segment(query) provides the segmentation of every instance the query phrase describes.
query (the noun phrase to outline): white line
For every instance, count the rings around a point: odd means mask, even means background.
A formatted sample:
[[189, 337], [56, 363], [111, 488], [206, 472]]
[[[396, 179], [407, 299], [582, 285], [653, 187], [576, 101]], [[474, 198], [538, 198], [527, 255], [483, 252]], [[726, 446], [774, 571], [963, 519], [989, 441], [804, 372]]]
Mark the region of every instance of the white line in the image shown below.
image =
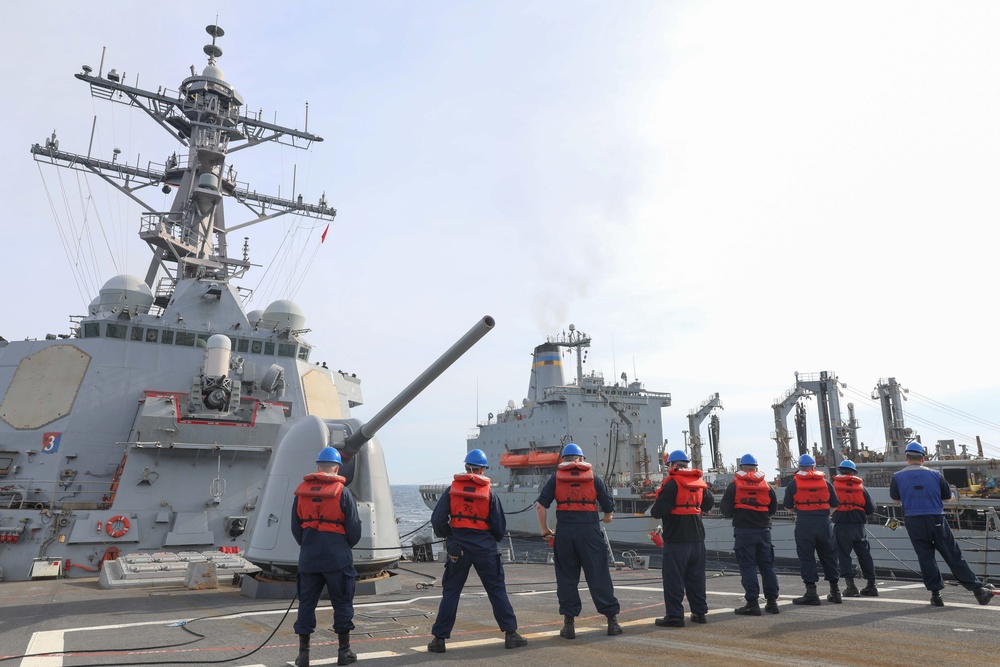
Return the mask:
[[[359, 661], [363, 660], [383, 658], [397, 657], [403, 654], [390, 651], [382, 651], [378, 652], [373, 652], [357, 653], [357, 658]], [[338, 658], [314, 659], [310, 658], [310, 665], [326, 665], [337, 664]], [[288, 662], [287, 665], [295, 665], [291, 662]], [[260, 667], [264, 667], [262, 664]]]
[[[25, 651], [26, 655], [41, 653], [61, 653], [64, 649], [64, 639], [62, 631], [41, 631], [33, 633]], [[61, 654], [53, 656], [26, 657], [20, 662], [21, 667], [61, 667], [63, 663]]]

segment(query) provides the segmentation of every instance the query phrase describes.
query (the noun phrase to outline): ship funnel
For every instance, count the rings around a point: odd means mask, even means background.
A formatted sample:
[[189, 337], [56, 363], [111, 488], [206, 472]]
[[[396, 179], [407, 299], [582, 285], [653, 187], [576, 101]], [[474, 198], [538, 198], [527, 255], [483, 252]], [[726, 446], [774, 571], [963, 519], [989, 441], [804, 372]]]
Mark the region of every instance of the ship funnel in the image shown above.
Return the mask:
[[528, 404], [534, 404], [539, 398], [544, 397], [547, 388], [565, 386], [562, 363], [561, 353], [558, 345], [551, 343], [546, 343], [536, 347], [534, 351], [531, 378], [528, 391]]
[[495, 320], [489, 316], [485, 316], [426, 370], [370, 420], [348, 437], [343, 451], [347, 456], [352, 456], [383, 426], [478, 341], [494, 328]]

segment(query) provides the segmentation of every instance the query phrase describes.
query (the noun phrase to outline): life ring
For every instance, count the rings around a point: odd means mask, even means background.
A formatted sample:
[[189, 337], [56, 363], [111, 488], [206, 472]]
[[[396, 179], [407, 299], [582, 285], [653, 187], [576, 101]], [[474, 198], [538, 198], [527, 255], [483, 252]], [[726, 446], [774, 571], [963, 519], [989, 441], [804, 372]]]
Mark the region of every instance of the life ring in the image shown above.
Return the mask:
[[114, 538], [119, 538], [125, 535], [128, 531], [130, 527], [130, 521], [126, 516], [122, 515], [114, 516], [106, 522], [106, 531], [108, 535]]

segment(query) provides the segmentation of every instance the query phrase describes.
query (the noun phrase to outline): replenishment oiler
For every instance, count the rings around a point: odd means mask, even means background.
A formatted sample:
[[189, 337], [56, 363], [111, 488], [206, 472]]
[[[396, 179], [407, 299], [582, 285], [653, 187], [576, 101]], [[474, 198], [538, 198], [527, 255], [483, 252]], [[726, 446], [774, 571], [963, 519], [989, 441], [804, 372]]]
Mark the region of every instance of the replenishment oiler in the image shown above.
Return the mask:
[[[492, 481], [506, 511], [508, 528], [515, 534], [538, 535], [538, 525], [533, 505], [543, 483], [554, 473], [562, 446], [574, 441], [610, 488], [616, 503], [615, 521], [604, 526], [611, 547], [629, 549], [651, 547], [659, 541], [658, 522], [647, 514], [663, 478], [665, 444], [661, 410], [672, 405], [670, 393], [650, 391], [624, 374], [608, 384], [600, 372], [584, 370], [591, 338], [570, 324], [569, 331], [549, 338], [534, 349], [527, 396], [518, 406], [513, 400], [495, 416], [491, 412], [467, 441], [467, 449], [482, 449], [488, 456]], [[778, 470], [772, 482], [781, 503], [784, 486], [796, 469], [790, 443], [797, 441], [799, 454], [812, 453], [829, 478], [837, 474], [837, 464], [847, 457], [854, 461], [878, 509], [867, 525], [875, 567], [889, 575], [918, 576], [919, 566], [905, 531], [901, 508], [888, 497], [892, 474], [906, 465], [903, 449], [918, 434], [905, 426], [902, 406], [904, 389], [892, 378], [879, 381], [870, 396], [882, 409], [885, 451], [873, 451], [859, 445], [853, 403], [843, 415], [839, 400], [841, 384], [834, 372], [795, 375], [795, 385], [773, 402]], [[981, 442], [974, 454], [948, 439], [929, 447], [927, 466], [939, 469], [953, 487], [955, 499], [947, 505], [947, 517], [972, 568], [984, 578], [1000, 578], [1000, 483], [998, 460], [984, 456]], [[719, 394], [713, 394], [688, 414], [689, 430], [685, 439], [694, 466], [701, 468], [717, 495], [731, 482], [736, 463], [726, 466], [719, 452], [717, 411], [723, 407]], [[773, 540], [778, 563], [797, 564], [793, 515], [780, 509], [773, 521]], [[732, 525], [715, 510], [705, 518], [707, 549], [718, 558], [732, 560]], [[819, 410], [820, 445], [806, 447], [805, 400], [814, 398]], [[710, 462], [703, 461], [700, 423], [710, 415]], [[426, 504], [432, 508], [445, 486], [424, 484], [420, 490]], [[575, 359], [576, 378], [568, 382], [564, 376], [564, 359]], [[784, 423], [793, 410], [797, 411], [795, 438]], [[554, 521], [554, 509], [550, 508], [550, 526]]]
[[[0, 580], [95, 576], [108, 588], [183, 581], [192, 563], [210, 563], [219, 577], [240, 574], [250, 596], [266, 586], [293, 592], [298, 549], [289, 529], [291, 493], [302, 476], [314, 471], [316, 454], [326, 445], [338, 447], [346, 463], [342, 471], [357, 500], [364, 534], [354, 553], [357, 569], [372, 588], [391, 587], [390, 569], [401, 554], [384, 454], [374, 434], [428, 384], [493, 327], [493, 318], [485, 317], [367, 423], [351, 418], [351, 409], [363, 403], [359, 378], [314, 362], [303, 308], [289, 300], [276, 300], [262, 310], [244, 311], [250, 292], [237, 284], [252, 267], [248, 241], [231, 257], [228, 232], [291, 213], [330, 225], [336, 214], [323, 194], [312, 204], [296, 193], [289, 199], [263, 194], [240, 180], [228, 157], [233, 150], [279, 144], [305, 149], [323, 140], [318, 135], [264, 121], [262, 113], [244, 111], [244, 99], [220, 68], [222, 27], [208, 25], [207, 66], [183, 79], [176, 91], [161, 87], [152, 92], [131, 84], [114, 68], [84, 66], [75, 76], [100, 100], [122, 104], [156, 122], [173, 139], [160, 162], [136, 163], [118, 154], [101, 157], [64, 151], [55, 133], [29, 149], [37, 162], [98, 176], [144, 207], [136, 227], [153, 254], [145, 277], [111, 276], [79, 316], [71, 316], [69, 332], [11, 343], [0, 337]], [[144, 192], [174, 194], [168, 211], [142, 201]], [[242, 220], [223, 216], [225, 201], [241, 203]], [[87, 146], [86, 137], [73, 137], [78, 145]]]

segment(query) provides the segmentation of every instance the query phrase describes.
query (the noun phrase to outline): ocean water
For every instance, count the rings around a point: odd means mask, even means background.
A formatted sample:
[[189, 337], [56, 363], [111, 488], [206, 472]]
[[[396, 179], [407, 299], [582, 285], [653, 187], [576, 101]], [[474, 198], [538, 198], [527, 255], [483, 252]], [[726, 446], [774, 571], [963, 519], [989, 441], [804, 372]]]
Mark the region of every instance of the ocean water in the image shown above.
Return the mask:
[[406, 549], [410, 548], [413, 538], [422, 535], [434, 537], [430, 526], [431, 510], [425, 504], [419, 493], [419, 485], [392, 485], [391, 488], [396, 519], [402, 546]]

